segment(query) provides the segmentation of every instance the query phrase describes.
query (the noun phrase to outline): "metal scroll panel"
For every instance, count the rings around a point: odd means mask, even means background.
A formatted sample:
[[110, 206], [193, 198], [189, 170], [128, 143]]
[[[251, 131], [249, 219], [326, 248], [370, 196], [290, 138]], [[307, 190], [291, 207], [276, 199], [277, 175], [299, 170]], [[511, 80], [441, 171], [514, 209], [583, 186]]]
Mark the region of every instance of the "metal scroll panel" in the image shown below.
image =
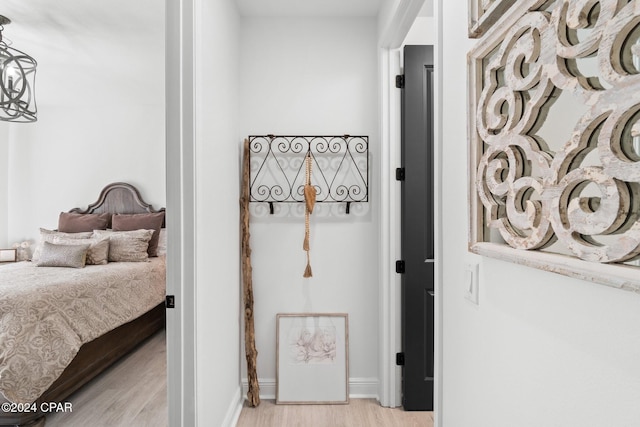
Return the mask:
[[311, 183], [315, 186], [317, 193], [316, 202], [338, 202], [347, 203], [368, 201], [368, 137], [344, 135], [340, 136], [294, 136], [268, 135], [264, 136], [248, 136], [251, 155], [250, 202], [285, 203], [304, 202], [305, 159], [308, 154], [312, 159]]

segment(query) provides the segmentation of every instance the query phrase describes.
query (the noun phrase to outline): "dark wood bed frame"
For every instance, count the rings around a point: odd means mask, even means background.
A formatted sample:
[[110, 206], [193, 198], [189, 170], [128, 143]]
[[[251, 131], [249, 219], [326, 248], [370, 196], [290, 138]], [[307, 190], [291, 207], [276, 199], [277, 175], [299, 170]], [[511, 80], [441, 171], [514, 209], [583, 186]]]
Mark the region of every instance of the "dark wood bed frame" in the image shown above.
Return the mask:
[[[62, 402], [74, 392], [155, 333], [165, 327], [165, 306], [163, 302], [141, 316], [81, 346], [76, 356], [62, 374], [36, 402], [37, 408], [44, 402]], [[161, 212], [165, 209], [156, 210], [142, 199], [138, 190], [130, 184], [119, 182], [107, 185], [102, 191], [97, 201], [84, 210], [76, 208], [69, 211], [80, 213], [119, 213], [124, 214]], [[13, 426], [34, 427], [44, 425], [46, 413], [39, 412], [31, 413], [10, 413], [0, 412], [0, 426]]]

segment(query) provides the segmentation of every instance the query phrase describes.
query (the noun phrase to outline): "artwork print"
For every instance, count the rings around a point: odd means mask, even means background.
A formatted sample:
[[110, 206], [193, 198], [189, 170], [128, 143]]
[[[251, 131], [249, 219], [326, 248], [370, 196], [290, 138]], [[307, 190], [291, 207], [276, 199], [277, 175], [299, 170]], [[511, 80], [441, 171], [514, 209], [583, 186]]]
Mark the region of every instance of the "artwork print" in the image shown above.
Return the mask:
[[335, 363], [336, 355], [336, 330], [335, 326], [326, 326], [317, 328], [309, 327], [292, 328], [290, 336], [290, 362], [293, 364], [331, 364]]
[[349, 402], [348, 389], [348, 335], [348, 315], [343, 313], [305, 313], [301, 314], [277, 314], [276, 322], [276, 404], [345, 404]]

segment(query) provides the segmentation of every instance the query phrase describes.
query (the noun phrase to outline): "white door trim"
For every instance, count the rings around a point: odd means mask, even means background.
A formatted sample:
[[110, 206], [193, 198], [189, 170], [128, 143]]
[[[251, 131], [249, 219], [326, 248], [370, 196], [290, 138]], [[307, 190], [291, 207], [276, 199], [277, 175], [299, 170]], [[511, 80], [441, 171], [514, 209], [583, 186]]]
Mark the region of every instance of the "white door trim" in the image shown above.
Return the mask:
[[400, 0], [387, 27], [381, 31], [379, 42], [380, 48], [379, 56], [381, 145], [380, 166], [380, 199], [379, 304], [380, 317], [379, 364], [380, 389], [379, 399], [382, 406], [391, 407], [401, 406], [401, 368], [395, 365], [395, 354], [401, 350], [400, 319], [400, 279], [393, 267], [400, 254], [400, 196], [399, 185], [395, 179], [395, 168], [400, 166], [400, 92], [395, 86], [395, 75], [401, 73], [399, 49], [425, 0]]
[[434, 9], [436, 40], [434, 47], [435, 64], [434, 71], [434, 191], [434, 235], [435, 263], [434, 267], [435, 295], [435, 319], [434, 326], [435, 330], [434, 343], [434, 408], [435, 415], [434, 427], [443, 427], [443, 310], [444, 306], [443, 291], [443, 242], [442, 229], [443, 222], [442, 201], [443, 191], [442, 170], [443, 161], [442, 157], [443, 139], [442, 128], [443, 118], [441, 113], [443, 109], [443, 61], [442, 0], [434, 0]]
[[398, 185], [394, 176], [395, 167], [399, 166], [400, 134], [400, 93], [391, 83], [395, 75], [400, 73], [399, 61], [399, 53], [398, 49], [381, 48], [379, 54], [381, 83], [380, 90], [381, 116], [380, 185], [380, 205], [379, 300], [379, 327], [380, 331], [379, 352], [379, 399], [382, 406], [396, 407], [401, 405], [400, 394], [401, 369], [395, 365], [395, 353], [400, 351], [400, 320], [399, 316], [400, 280], [393, 267], [400, 252], [399, 239], [399, 216], [400, 210]]
[[196, 359], [195, 252], [195, 178], [196, 167], [194, 151], [195, 146], [194, 73], [194, 0], [165, 0], [166, 20], [165, 75], [166, 153], [166, 172], [167, 204], [166, 227], [171, 230], [168, 240], [167, 263], [167, 294], [175, 295], [176, 308], [167, 310], [167, 360], [168, 420], [170, 426], [196, 426]]
[[[380, 330], [379, 358], [380, 362], [380, 389], [379, 396], [381, 405], [392, 407], [401, 406], [401, 370], [395, 364], [395, 353], [401, 350], [400, 279], [392, 267], [400, 254], [400, 190], [394, 176], [395, 168], [400, 165], [400, 95], [393, 83], [395, 74], [401, 73], [399, 49], [425, 0], [401, 0], [391, 21], [380, 37], [380, 101], [381, 145], [380, 168], [381, 174], [380, 203], [381, 221], [379, 262]], [[436, 26], [434, 103], [435, 108], [434, 115], [434, 145], [435, 255], [435, 372], [434, 394], [435, 426], [442, 427], [442, 237], [441, 233], [442, 215], [442, 182], [441, 178], [442, 162], [442, 118], [440, 113], [442, 107], [442, 56], [441, 0], [434, 0], [434, 11]]]

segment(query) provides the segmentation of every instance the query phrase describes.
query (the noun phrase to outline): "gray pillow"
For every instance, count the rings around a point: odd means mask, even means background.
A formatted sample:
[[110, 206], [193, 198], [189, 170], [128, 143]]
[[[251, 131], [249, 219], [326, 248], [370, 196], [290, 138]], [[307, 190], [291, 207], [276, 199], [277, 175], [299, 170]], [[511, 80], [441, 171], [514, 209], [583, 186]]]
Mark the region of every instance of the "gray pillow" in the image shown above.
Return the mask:
[[40, 228], [40, 239], [34, 250], [31, 261], [37, 262], [39, 258], [43, 242], [58, 243], [53, 241], [53, 240], [57, 238], [78, 239], [82, 239], [91, 238], [93, 234], [92, 232], [68, 233], [56, 231]]
[[62, 267], [83, 268], [85, 265], [87, 252], [91, 244], [71, 245], [57, 245], [44, 241], [42, 247], [40, 256], [36, 264], [39, 267]]
[[90, 246], [87, 252], [86, 265], [103, 265], [108, 263], [109, 243], [109, 238], [105, 237], [101, 239], [96, 238], [86, 239], [67, 238], [54, 235], [48, 242], [58, 245], [76, 245], [89, 244]]

